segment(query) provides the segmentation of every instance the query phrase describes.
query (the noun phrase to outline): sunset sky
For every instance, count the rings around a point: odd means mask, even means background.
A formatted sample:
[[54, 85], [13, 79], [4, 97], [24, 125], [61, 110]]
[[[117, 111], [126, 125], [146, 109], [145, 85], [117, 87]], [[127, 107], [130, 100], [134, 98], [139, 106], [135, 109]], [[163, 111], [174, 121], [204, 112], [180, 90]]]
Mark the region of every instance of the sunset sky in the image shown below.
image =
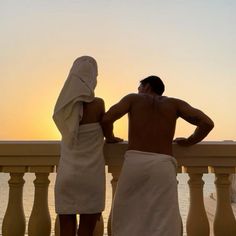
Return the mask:
[[[157, 75], [161, 77], [166, 85], [166, 96], [177, 97], [202, 110], [214, 120], [215, 128], [205, 140], [236, 140], [236, 4], [235, 0], [126, 0], [0, 0], [0, 13], [1, 17], [0, 26], [0, 65], [1, 71], [0, 102], [1, 112], [0, 121], [1, 127], [0, 140], [60, 140], [60, 135], [51, 119], [55, 103], [73, 62], [77, 57], [88, 54], [97, 60], [99, 73], [96, 96], [102, 97], [105, 101], [107, 109], [126, 94], [136, 92], [140, 80], [149, 75]], [[188, 136], [193, 132], [194, 127], [179, 119], [177, 123], [176, 136]], [[127, 139], [127, 118], [123, 118], [115, 124], [115, 131], [116, 135]]]

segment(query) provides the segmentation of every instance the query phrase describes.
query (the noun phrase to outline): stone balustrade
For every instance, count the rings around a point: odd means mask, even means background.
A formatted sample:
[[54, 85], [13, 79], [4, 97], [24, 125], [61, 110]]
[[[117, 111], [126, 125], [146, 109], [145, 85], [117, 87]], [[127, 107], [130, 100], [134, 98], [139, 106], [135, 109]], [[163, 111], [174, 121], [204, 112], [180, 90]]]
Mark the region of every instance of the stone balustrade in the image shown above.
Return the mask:
[[[51, 220], [48, 205], [48, 198], [49, 174], [55, 172], [59, 160], [60, 146], [58, 141], [0, 141], [0, 172], [9, 173], [9, 190], [8, 205], [2, 223], [2, 236], [23, 236], [27, 230], [29, 236], [47, 236], [51, 235], [52, 227], [55, 227], [55, 236], [60, 235], [60, 232], [57, 219], [55, 226], [51, 226]], [[235, 185], [230, 183], [230, 176], [235, 173], [236, 161], [236, 142], [203, 142], [194, 146], [185, 148], [173, 144], [173, 151], [178, 163], [178, 173], [188, 173], [189, 177], [190, 206], [186, 224], [187, 236], [206, 236], [210, 235], [210, 230], [208, 218], [205, 209], [203, 197], [203, 190], [204, 182], [202, 178], [203, 174], [211, 173], [215, 173], [215, 180], [217, 200], [216, 212], [214, 218], [213, 230], [215, 236], [236, 236], [236, 223], [231, 205], [230, 187]], [[118, 144], [105, 144], [104, 149], [104, 153], [109, 172], [112, 176], [111, 184], [113, 196], [114, 194], [122, 165], [124, 153], [127, 148], [127, 143], [120, 143]], [[24, 173], [35, 173], [34, 188], [35, 189], [33, 206], [29, 220], [26, 225], [22, 199], [24, 184]], [[94, 236], [103, 236], [104, 227], [102, 219], [97, 226]], [[109, 236], [111, 235], [110, 222], [110, 217], [107, 226]]]

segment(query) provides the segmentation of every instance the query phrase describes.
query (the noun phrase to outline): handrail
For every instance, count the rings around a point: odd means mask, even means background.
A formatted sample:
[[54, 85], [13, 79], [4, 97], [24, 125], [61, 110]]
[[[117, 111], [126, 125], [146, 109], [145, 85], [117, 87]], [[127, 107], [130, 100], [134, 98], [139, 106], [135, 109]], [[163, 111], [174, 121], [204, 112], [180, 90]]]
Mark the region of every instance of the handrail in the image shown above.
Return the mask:
[[[48, 166], [53, 165], [57, 165], [60, 155], [60, 141], [0, 141], [0, 166], [11, 166], [18, 165], [16, 166], [35, 165], [33, 166], [42, 165]], [[230, 141], [224, 142], [217, 142], [202, 142], [190, 147], [181, 147], [173, 143], [173, 155], [177, 160], [179, 166], [232, 166], [236, 166], [236, 142]], [[127, 142], [121, 142], [123, 143], [111, 144], [104, 144], [104, 153], [107, 165], [112, 164], [121, 164], [123, 160], [123, 155], [127, 148]]]

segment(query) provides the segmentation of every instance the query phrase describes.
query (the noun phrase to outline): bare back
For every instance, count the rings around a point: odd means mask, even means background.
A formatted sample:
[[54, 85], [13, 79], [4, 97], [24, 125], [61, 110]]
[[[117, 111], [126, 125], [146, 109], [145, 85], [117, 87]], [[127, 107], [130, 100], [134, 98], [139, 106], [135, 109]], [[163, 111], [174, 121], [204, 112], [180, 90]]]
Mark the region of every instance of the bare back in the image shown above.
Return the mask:
[[132, 101], [130, 108], [129, 115], [129, 149], [151, 152], [167, 154], [172, 156], [172, 142], [175, 130], [177, 115], [177, 110], [175, 104], [171, 98], [160, 96], [153, 96], [146, 94], [138, 94], [135, 96], [133, 96]]
[[176, 120], [180, 117], [189, 123], [197, 126], [193, 134], [187, 138], [180, 138], [177, 142], [181, 145], [189, 146], [201, 141], [210, 131], [214, 126], [213, 121], [201, 111], [191, 106], [186, 102], [182, 100], [158, 95], [152, 92], [148, 93], [130, 94], [122, 98], [121, 101], [111, 107], [108, 112], [104, 115], [102, 123], [104, 134], [108, 142], [117, 142], [116, 138], [113, 133], [113, 123], [124, 115], [128, 113], [129, 117], [129, 136], [128, 149], [172, 155], [172, 144], [175, 131]]
[[92, 102], [88, 103], [83, 102], [83, 117], [81, 121], [80, 120], [80, 124], [84, 124], [93, 123], [99, 122], [100, 123], [105, 112], [104, 103], [104, 102], [101, 98], [97, 98], [97, 96]]

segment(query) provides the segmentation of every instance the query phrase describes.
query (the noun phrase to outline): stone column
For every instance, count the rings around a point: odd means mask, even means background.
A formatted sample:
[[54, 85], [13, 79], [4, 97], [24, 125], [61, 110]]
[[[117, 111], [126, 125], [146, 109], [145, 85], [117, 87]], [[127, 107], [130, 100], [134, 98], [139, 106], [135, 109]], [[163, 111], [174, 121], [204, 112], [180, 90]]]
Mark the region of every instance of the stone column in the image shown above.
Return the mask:
[[234, 173], [235, 169], [236, 168], [228, 167], [229, 168], [223, 167], [214, 167], [214, 171], [216, 176], [215, 185], [216, 185], [217, 199], [217, 204], [215, 217], [213, 226], [214, 228], [214, 235], [217, 236], [235, 236], [236, 234], [236, 223], [234, 215], [232, 209], [231, 205], [230, 190], [230, 182], [229, 177], [231, 173]]
[[203, 190], [204, 182], [202, 179], [203, 173], [207, 173], [208, 171], [207, 167], [187, 167], [186, 169], [188, 174], [190, 178], [188, 182], [189, 186], [190, 194], [190, 206], [188, 215], [187, 220], [186, 228], [188, 236], [209, 236], [210, 232], [210, 229], [209, 224], [204, 205], [203, 196]]
[[50, 172], [52, 172], [52, 167], [31, 167], [30, 170], [35, 172], [36, 178], [34, 181], [35, 189], [34, 202], [32, 211], [29, 220], [28, 228], [28, 232], [29, 236], [50, 236], [51, 230], [51, 221], [48, 204], [48, 187], [50, 182], [48, 178]]
[[23, 187], [25, 182], [23, 178], [26, 168], [24, 167], [3, 167], [3, 171], [5, 172], [9, 172], [10, 174], [9, 187], [9, 193], [8, 204], [5, 215], [3, 219], [2, 228], [2, 235], [5, 236], [24, 236], [25, 234], [26, 223], [23, 206]]

